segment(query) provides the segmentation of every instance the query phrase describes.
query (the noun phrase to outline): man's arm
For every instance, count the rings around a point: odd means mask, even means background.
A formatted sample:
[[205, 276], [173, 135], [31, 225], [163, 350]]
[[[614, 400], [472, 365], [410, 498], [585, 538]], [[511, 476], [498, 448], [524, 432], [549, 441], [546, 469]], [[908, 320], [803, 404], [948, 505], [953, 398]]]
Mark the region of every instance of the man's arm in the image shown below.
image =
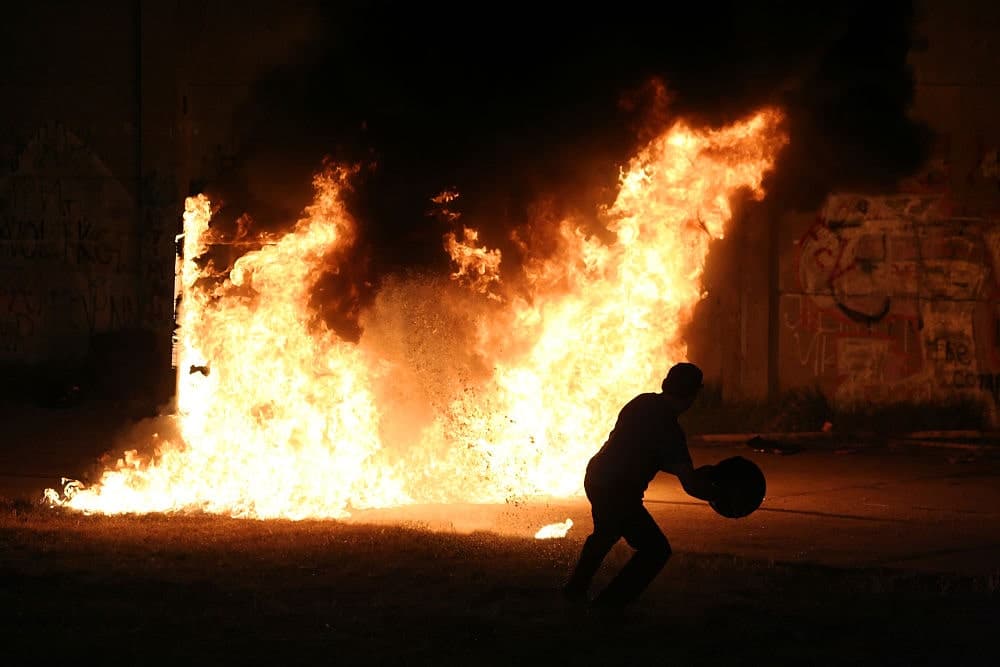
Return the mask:
[[692, 464], [684, 462], [672, 465], [667, 471], [677, 476], [685, 492], [692, 497], [707, 501], [715, 500], [719, 495], [720, 491], [718, 486], [712, 481], [709, 472], [712, 466], [703, 466], [695, 469]]

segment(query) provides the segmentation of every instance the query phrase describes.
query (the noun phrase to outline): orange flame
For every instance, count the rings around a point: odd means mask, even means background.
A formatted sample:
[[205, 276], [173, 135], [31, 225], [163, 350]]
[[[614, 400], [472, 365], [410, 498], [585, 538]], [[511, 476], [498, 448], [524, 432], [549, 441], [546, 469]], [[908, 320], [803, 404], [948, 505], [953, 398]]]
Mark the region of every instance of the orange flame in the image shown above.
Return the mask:
[[[310, 291], [332, 249], [345, 250], [354, 238], [354, 225], [340, 198], [350, 172], [332, 168], [315, 177], [316, 199], [290, 233], [238, 259], [223, 282], [202, 279], [211, 271], [195, 263], [211, 242], [210, 202], [202, 196], [187, 200], [182, 263], [177, 426], [180, 437], [159, 442], [151, 459], [130, 452], [93, 486], [46, 493], [49, 499], [82, 511], [104, 513], [201, 510], [243, 517], [342, 517], [357, 509], [425, 502], [494, 502], [536, 496], [572, 496], [581, 492], [583, 467], [604, 439], [620, 406], [634, 394], [656, 388], [667, 366], [687, 356], [680, 332], [702, 295], [700, 279], [711, 238], [721, 238], [731, 214], [730, 200], [741, 188], [761, 197], [761, 181], [783, 143], [778, 112], [767, 110], [720, 130], [695, 130], [679, 122], [640, 151], [621, 172], [618, 199], [602, 213], [612, 243], [587, 235], [570, 219], [557, 228], [559, 252], [526, 262], [521, 291], [501, 301], [456, 291], [437, 281], [389, 281], [366, 316], [366, 331], [357, 345], [340, 340], [310, 311]], [[477, 232], [467, 227], [462, 242], [452, 235], [448, 249], [459, 270], [481, 293], [498, 285], [500, 252], [476, 247]]]
[[451, 278], [463, 282], [476, 292], [484, 293], [493, 298], [500, 299], [490, 289], [492, 284], [500, 281], [499, 271], [501, 260], [501, 252], [497, 249], [492, 250], [481, 247], [476, 247], [479, 240], [478, 231], [464, 226], [463, 231], [463, 240], [459, 241], [454, 233], [450, 232], [446, 234], [444, 238], [446, 251], [457, 266], [457, 270], [451, 274]]

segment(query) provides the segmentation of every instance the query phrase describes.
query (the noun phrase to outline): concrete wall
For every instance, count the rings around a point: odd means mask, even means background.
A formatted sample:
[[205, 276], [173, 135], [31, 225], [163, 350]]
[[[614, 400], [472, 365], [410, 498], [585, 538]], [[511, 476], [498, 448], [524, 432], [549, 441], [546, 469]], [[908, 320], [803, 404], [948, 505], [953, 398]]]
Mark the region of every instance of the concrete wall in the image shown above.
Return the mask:
[[840, 194], [829, 197], [824, 209], [812, 221], [802, 216], [786, 220], [785, 232], [798, 233], [791, 252], [782, 253], [779, 349], [779, 375], [782, 389], [818, 385], [830, 399], [841, 405], [862, 402], [927, 401], [992, 392], [995, 374], [1000, 370], [1000, 305], [996, 267], [1000, 265], [1000, 227], [988, 217], [954, 217], [944, 195], [907, 195], [868, 196]]
[[[301, 55], [301, 45], [309, 40], [312, 4], [243, 3], [238, 13], [222, 0], [165, 2], [106, 1], [96, 13], [88, 4], [43, 2], [10, 14], [0, 49], [0, 94], [7, 104], [0, 132], [0, 366], [78, 359], [87, 354], [96, 333], [140, 328], [168, 340], [172, 321], [173, 257], [183, 199], [192, 184], [230, 170], [245, 142], [237, 115], [262, 74]], [[819, 387], [835, 402], [891, 403], [971, 395], [992, 406], [1000, 392], [1000, 302], [998, 298], [1000, 187], [1000, 13], [986, 2], [921, 2], [917, 46], [911, 56], [917, 83], [914, 112], [939, 134], [934, 154], [925, 170], [889, 193], [833, 193], [820, 211], [743, 224], [718, 260], [739, 267], [740, 285], [708, 284], [709, 296], [691, 333], [692, 351], [729, 402], [764, 401], [796, 387]]]
[[[0, 127], [0, 367], [74, 364], [93, 351], [95, 337], [111, 332], [146, 331], [156, 340], [169, 341], [173, 324], [174, 239], [191, 182], [216, 177], [239, 148], [232, 117], [261, 73], [291, 56], [308, 26], [310, 2], [301, 7], [262, 2], [241, 3], [240, 11], [221, 1], [142, 2], [137, 0], [109, 0], [99, 3], [41, 2], [8, 11], [0, 44], [0, 99], [5, 100], [4, 122]], [[162, 357], [169, 368], [169, 343]]]
[[81, 355], [91, 333], [138, 324], [144, 316], [135, 278], [138, 251], [135, 232], [138, 177], [135, 19], [130, 2], [109, 4], [109, 20], [104, 34], [79, 30], [88, 10], [83, 6], [48, 7], [24, 14], [4, 42], [6, 68], [0, 81], [0, 98], [5, 100], [5, 122], [0, 130], [0, 362], [33, 361]]
[[776, 363], [778, 391], [817, 385], [835, 404], [889, 404], [969, 397], [981, 401], [989, 413], [1000, 393], [1000, 143], [1000, 31], [1000, 11], [981, 3], [926, 2], [921, 5], [918, 46], [910, 56], [917, 82], [914, 114], [933, 128], [938, 137], [932, 158], [922, 173], [901, 183], [896, 191], [871, 194], [834, 193], [815, 215], [788, 216], [777, 222], [778, 277]]

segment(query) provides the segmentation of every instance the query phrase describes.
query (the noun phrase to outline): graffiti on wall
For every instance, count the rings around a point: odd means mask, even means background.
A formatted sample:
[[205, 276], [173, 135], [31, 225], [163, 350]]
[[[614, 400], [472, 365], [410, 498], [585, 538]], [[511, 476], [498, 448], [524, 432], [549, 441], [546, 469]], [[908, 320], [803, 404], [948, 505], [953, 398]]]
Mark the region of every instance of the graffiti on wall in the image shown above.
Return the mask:
[[798, 290], [781, 295], [782, 374], [788, 384], [819, 383], [835, 401], [843, 403], [939, 399], [943, 397], [995, 395], [1000, 392], [992, 379], [1000, 370], [1000, 287], [994, 267], [1000, 266], [1000, 233], [989, 219], [954, 219], [948, 215], [940, 195], [901, 195], [877, 197], [838, 194], [829, 198], [819, 216], [796, 243], [793, 271]]
[[174, 179], [158, 173], [154, 170], [144, 175], [142, 222], [138, 235], [137, 281], [140, 288], [140, 301], [137, 315], [143, 325], [155, 331], [167, 334], [173, 330], [176, 241], [183, 209]]
[[93, 333], [136, 325], [140, 318], [135, 279], [134, 200], [122, 184], [83, 141], [63, 125], [55, 124], [41, 128], [25, 142], [5, 173], [0, 173], [0, 361], [26, 362], [80, 355]]

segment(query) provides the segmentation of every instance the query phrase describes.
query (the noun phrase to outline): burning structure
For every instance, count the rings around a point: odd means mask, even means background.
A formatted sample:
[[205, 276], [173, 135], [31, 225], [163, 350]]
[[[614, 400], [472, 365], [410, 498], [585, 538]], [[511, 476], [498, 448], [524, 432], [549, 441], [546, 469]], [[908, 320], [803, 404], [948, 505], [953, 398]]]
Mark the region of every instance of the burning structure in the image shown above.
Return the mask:
[[[563, 219], [552, 232], [555, 252], [526, 260], [512, 284], [500, 279], [501, 252], [480, 246], [473, 227], [443, 237], [454, 268], [450, 276], [388, 280], [362, 317], [364, 332], [356, 343], [337, 335], [312, 308], [312, 290], [327, 261], [348, 261], [357, 223], [343, 206], [352, 171], [332, 165], [314, 178], [315, 200], [287, 235], [257, 239], [259, 246], [222, 267], [207, 252], [216, 237], [211, 225], [211, 202], [204, 195], [188, 199], [184, 220], [178, 392], [179, 441], [161, 441], [147, 457], [130, 451], [90, 489], [73, 489], [65, 504], [79, 510], [115, 513], [195, 509], [251, 517], [341, 517], [352, 509], [420, 502], [493, 502], [533, 496], [569, 496], [581, 490], [580, 468], [623, 400], [657, 383], [664, 367], [687, 356], [680, 333], [702, 295], [700, 279], [711, 240], [722, 238], [737, 195], [762, 196], [761, 183], [785, 139], [778, 110], [764, 110], [724, 128], [697, 131], [679, 121], [651, 141], [622, 170], [617, 198], [602, 214], [607, 241], [587, 233], [573, 219]], [[452, 204], [455, 192], [435, 200]]]
[[[0, 175], [0, 362], [29, 369], [70, 366], [97, 349], [96, 339], [139, 329], [167, 342], [173, 327], [174, 238], [183, 230], [184, 249], [177, 425], [111, 468], [102, 483], [75, 496], [76, 505], [140, 508], [206, 506], [204, 492], [173, 481], [185, 466], [207, 475], [203, 484], [232, 484], [215, 509], [240, 515], [336, 516], [353, 508], [408, 502], [574, 493], [581, 455], [607, 432], [609, 407], [681, 357], [696, 359], [724, 404], [777, 402], [788, 392], [813, 388], [835, 407], [973, 401], [988, 417], [998, 397], [996, 159], [990, 112], [971, 121], [948, 91], [963, 89], [968, 108], [996, 109], [990, 86], [955, 84], [978, 56], [964, 37], [986, 10], [934, 2], [849, 3], [795, 9], [779, 21], [744, 3], [658, 7], [639, 17], [610, 11], [569, 31], [566, 17], [497, 11], [495, 36], [470, 28], [461, 12], [422, 8], [262, 3], [246, 13], [213, 3], [113, 3], [103, 18], [72, 7], [44, 19], [56, 52], [43, 54], [14, 30], [7, 41], [19, 69], [4, 80], [17, 101], [0, 142], [5, 168]], [[145, 372], [126, 358], [101, 363], [140, 384]], [[298, 452], [294, 464], [267, 464], [266, 447]], [[277, 495], [237, 488], [277, 475]], [[763, 189], [768, 198], [734, 214], [728, 207]], [[41, 23], [35, 10], [22, 8], [9, 26]], [[190, 195], [185, 218], [203, 231], [175, 229]], [[50, 77], [58, 64], [72, 86]], [[310, 184], [324, 154], [332, 160]]]

